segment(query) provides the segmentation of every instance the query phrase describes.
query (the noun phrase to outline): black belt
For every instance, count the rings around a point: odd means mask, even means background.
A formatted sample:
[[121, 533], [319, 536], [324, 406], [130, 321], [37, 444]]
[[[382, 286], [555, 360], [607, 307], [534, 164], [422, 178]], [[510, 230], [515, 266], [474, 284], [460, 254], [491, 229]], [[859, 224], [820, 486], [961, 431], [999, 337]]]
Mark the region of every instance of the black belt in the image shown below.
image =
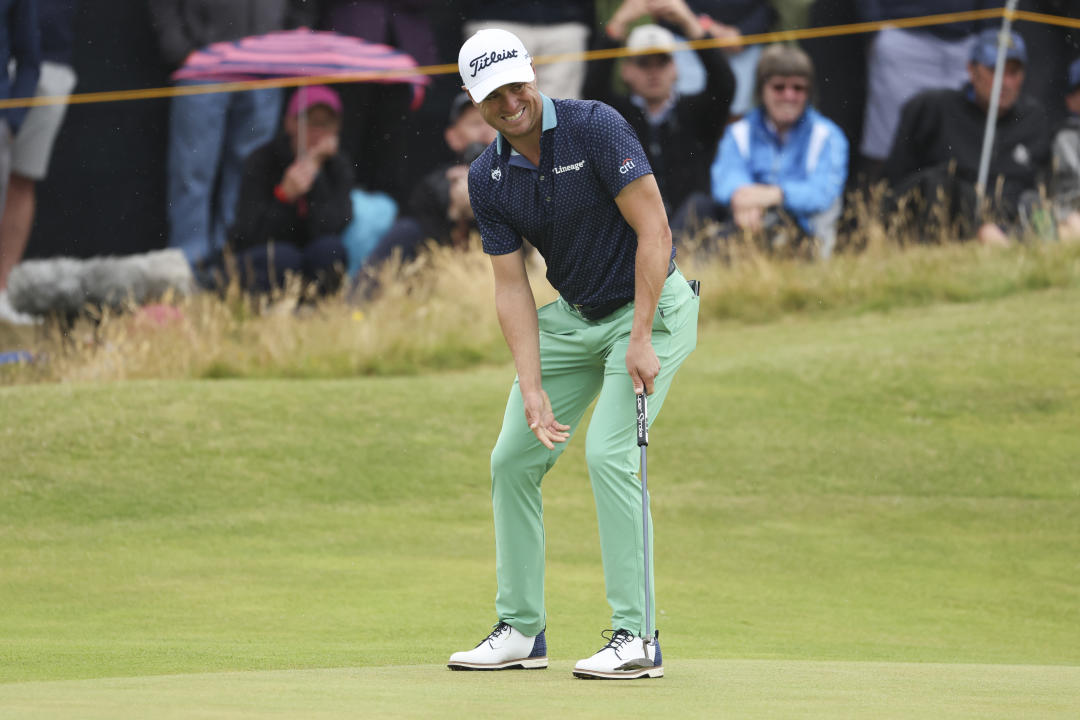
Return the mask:
[[[596, 305], [589, 305], [571, 304], [571, 307], [586, 319], [593, 322], [603, 319], [634, 300], [632, 299], [619, 299]], [[669, 262], [667, 276], [670, 276], [676, 269], [676, 265], [673, 257]]]

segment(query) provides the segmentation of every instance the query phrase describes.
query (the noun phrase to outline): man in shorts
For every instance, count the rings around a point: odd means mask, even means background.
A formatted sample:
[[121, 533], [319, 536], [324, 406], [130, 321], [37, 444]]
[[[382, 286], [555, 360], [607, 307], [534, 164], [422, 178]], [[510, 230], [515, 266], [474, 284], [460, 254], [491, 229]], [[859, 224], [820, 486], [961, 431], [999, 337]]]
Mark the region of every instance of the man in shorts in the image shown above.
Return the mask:
[[[41, 63], [41, 45], [39, 37], [38, 6], [35, 0], [0, 0], [0, 64], [5, 70], [0, 76], [0, 100], [32, 96], [38, 83]], [[8, 300], [6, 288], [9, 272], [21, 259], [29, 231], [28, 224], [24, 235], [8, 232], [6, 226], [0, 226], [0, 321], [22, 324], [32, 323], [32, 318], [15, 311]], [[0, 110], [0, 207], [4, 207], [4, 199], [7, 194], [9, 176], [16, 182], [21, 181], [18, 164], [13, 167], [13, 149], [17, 144], [16, 137], [30, 114], [25, 107]]]

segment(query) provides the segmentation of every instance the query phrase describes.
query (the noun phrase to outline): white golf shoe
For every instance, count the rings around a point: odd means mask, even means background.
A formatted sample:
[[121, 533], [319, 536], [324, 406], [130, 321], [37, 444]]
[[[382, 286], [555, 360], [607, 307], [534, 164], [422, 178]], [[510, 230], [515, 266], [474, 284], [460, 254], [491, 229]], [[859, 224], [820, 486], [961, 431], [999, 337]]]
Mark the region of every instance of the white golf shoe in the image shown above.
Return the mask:
[[609, 642], [599, 651], [591, 657], [578, 661], [573, 670], [574, 677], [586, 679], [621, 679], [658, 678], [664, 675], [661, 652], [658, 639], [658, 632], [647, 644], [647, 651], [642, 638], [624, 629], [614, 631], [607, 630], [602, 634]]
[[489, 635], [472, 650], [456, 652], [449, 658], [448, 667], [453, 670], [497, 670], [520, 669], [544, 669], [548, 667], [545, 634], [543, 630], [536, 636], [525, 636], [508, 624], [500, 621]]

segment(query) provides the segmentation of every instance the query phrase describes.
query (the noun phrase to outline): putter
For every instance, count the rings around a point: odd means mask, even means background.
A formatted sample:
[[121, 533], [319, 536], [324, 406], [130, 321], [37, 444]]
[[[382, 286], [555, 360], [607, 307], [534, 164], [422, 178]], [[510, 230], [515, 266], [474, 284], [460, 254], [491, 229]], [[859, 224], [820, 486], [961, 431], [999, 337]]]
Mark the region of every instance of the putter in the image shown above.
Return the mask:
[[653, 636], [649, 626], [650, 620], [650, 585], [648, 501], [646, 455], [648, 438], [647, 395], [643, 392], [636, 395], [636, 414], [637, 442], [641, 452], [641, 478], [643, 523], [642, 527], [643, 537], [645, 607], [645, 621], [646, 631], [642, 641], [644, 655], [643, 659], [634, 659], [620, 666], [619, 670], [627, 670], [652, 667], [653, 663], [649, 660], [648, 651], [648, 641]]
[[645, 653], [645, 659], [648, 660], [648, 641], [652, 636], [650, 625], [650, 574], [649, 541], [649, 504], [647, 482], [646, 451], [648, 439], [647, 397], [644, 391], [636, 396], [637, 406], [637, 442], [640, 448], [641, 456], [641, 474], [643, 529], [644, 586], [645, 610], [645, 622], [646, 632], [643, 641], [643, 649]]

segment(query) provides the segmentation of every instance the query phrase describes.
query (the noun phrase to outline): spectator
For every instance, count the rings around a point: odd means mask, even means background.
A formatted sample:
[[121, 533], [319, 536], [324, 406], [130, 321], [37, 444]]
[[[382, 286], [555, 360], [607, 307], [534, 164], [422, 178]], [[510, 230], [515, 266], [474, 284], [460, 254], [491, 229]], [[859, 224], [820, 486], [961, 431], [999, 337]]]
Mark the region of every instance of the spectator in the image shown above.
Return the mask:
[[1076, 60], [1068, 68], [1068, 91], [1064, 99], [1068, 114], [1062, 125], [1055, 135], [1052, 148], [1052, 170], [1049, 189], [1058, 225], [1059, 236], [1068, 239], [1080, 239], [1080, 60]]
[[436, 169], [425, 176], [414, 189], [409, 205], [409, 215], [398, 219], [364, 262], [368, 271], [382, 264], [397, 249], [404, 261], [414, 259], [426, 241], [431, 240], [440, 245], [464, 246], [476, 226], [469, 200], [467, 184], [468, 165], [495, 140], [496, 132], [484, 119], [466, 93], [462, 93], [453, 100], [444, 137], [447, 145], [457, 158], [456, 162]]
[[[860, 152], [863, 158], [863, 166], [869, 179], [876, 179], [892, 145], [901, 109], [905, 102], [920, 91], [933, 88], [959, 88], [967, 79], [966, 64], [977, 25], [974, 21], [913, 28], [886, 27], [877, 33], [871, 43], [867, 65], [867, 89], [868, 93]], [[868, 0], [856, 4], [861, 22], [877, 22], [944, 13], [962, 12], [1001, 6], [1003, 0]]]
[[[354, 160], [363, 159], [353, 170], [357, 184], [374, 191], [385, 191], [401, 205], [410, 193], [413, 177], [409, 174], [415, 164], [410, 151], [414, 133], [412, 109], [413, 87], [406, 83], [385, 83], [363, 82], [338, 87], [345, 109], [342, 139], [345, 149]], [[421, 66], [435, 65], [438, 61], [433, 30], [428, 16], [437, 4], [435, 0], [323, 0], [320, 27], [375, 43], [392, 46], [408, 54]]]
[[317, 282], [322, 292], [333, 290], [337, 280], [337, 266], [345, 267], [346, 257], [342, 234], [351, 218], [352, 206], [350, 195], [352, 180], [351, 163], [339, 149], [342, 105], [337, 93], [324, 85], [298, 89], [291, 98], [283, 124], [284, 131], [249, 157], [245, 165], [236, 222], [230, 234], [230, 246], [236, 254], [243, 284], [254, 291], [264, 293], [284, 283], [286, 273], [300, 274], [307, 280]]
[[[588, 46], [591, 29], [595, 19], [594, 0], [548, 0], [542, 3], [531, 0], [502, 0], [496, 3], [489, 0], [465, 0], [462, 11], [467, 19], [463, 29], [464, 37], [469, 38], [481, 29], [498, 28], [514, 33], [529, 48], [534, 58], [547, 55], [573, 55], [583, 53]], [[537, 84], [547, 96], [570, 99], [581, 98], [586, 69], [584, 61], [579, 59], [568, 59], [536, 66]]]
[[[41, 52], [36, 0], [0, 0], [0, 66], [5, 70], [0, 75], [0, 99], [25, 98], [33, 95], [39, 79]], [[26, 108], [10, 108], [0, 110], [0, 208], [4, 205], [13, 159], [14, 138], [18, 133], [28, 113]], [[25, 241], [9, 233], [0, 237], [0, 320], [25, 324], [33, 320], [15, 311], [7, 295], [7, 279], [11, 269], [21, 257]], [[8, 68], [13, 61], [15, 66], [14, 79], [9, 75]]]
[[[769, 32], [777, 21], [777, 12], [769, 0], [686, 0], [690, 9], [711, 37], [736, 41], [745, 36]], [[735, 79], [735, 88], [730, 110], [733, 116], [740, 117], [752, 108], [755, 70], [762, 51], [762, 44], [746, 45], [733, 44], [724, 48]], [[680, 78], [678, 89], [680, 93], [699, 93], [705, 85], [706, 69], [695, 54], [679, 52], [675, 56]], [[660, 18], [658, 22], [684, 37], [691, 40], [676, 23]], [[628, 0], [624, 5], [640, 3], [642, 0]]]
[[763, 51], [756, 73], [755, 97], [759, 105], [745, 117], [727, 128], [712, 168], [712, 200], [717, 204], [713, 214], [726, 222], [723, 230], [758, 233], [769, 247], [777, 247], [787, 238], [793, 245], [812, 238], [820, 257], [829, 257], [834, 246], [848, 161], [848, 141], [840, 129], [808, 103], [813, 91], [814, 73], [810, 58], [795, 46], [775, 45]]
[[[167, 177], [167, 209], [170, 246], [181, 249], [195, 269], [207, 264], [220, 252], [235, 216], [236, 200], [245, 157], [272, 138], [276, 130], [281, 106], [281, 90], [274, 88], [243, 92], [211, 93], [175, 96], [171, 101]], [[214, 42], [227, 41], [310, 23], [312, 17], [304, 0], [150, 0], [150, 11], [164, 61], [172, 68], [180, 67], [191, 52]], [[200, 84], [182, 80], [181, 84]]]
[[[679, 95], [675, 89], [677, 70], [672, 54], [675, 39], [671, 32], [657, 25], [642, 25], [634, 29], [624, 41], [629, 50], [663, 49], [667, 52], [634, 56], [622, 61], [621, 76], [631, 94], [619, 95], [610, 92], [615, 60], [598, 60], [590, 63], [587, 78], [587, 97], [604, 101], [615, 108], [634, 129], [649, 158], [669, 217], [696, 191], [707, 186], [711, 160], [727, 119], [735, 81], [723, 52], [717, 49], [700, 49], [696, 51], [707, 71], [707, 83], [703, 91], [695, 95]], [[685, 36], [695, 40], [705, 37], [705, 33], [684, 0], [650, 0], [638, 9], [650, 11], [655, 18], [675, 24]], [[637, 18], [626, 15], [626, 22], [608, 26], [609, 38], [605, 47], [618, 47], [625, 38], [609, 36]]]
[[915, 214], [904, 217], [918, 228], [932, 227], [936, 218], [945, 218], [951, 226], [941, 230], [958, 231], [962, 237], [975, 234], [980, 241], [997, 244], [1007, 242], [1007, 232], [1016, 229], [1020, 204], [1026, 193], [1034, 193], [1049, 160], [1049, 129], [1040, 105], [1021, 94], [1027, 58], [1024, 42], [1015, 32], [1006, 37], [1007, 48], [993, 149], [990, 157], [985, 216], [976, 218], [976, 183], [996, 61], [999, 31], [991, 29], [979, 33], [972, 47], [968, 68], [969, 82], [963, 89], [927, 90], [915, 96], [904, 105], [892, 149], [883, 169], [897, 199], [916, 191], [925, 200]]

